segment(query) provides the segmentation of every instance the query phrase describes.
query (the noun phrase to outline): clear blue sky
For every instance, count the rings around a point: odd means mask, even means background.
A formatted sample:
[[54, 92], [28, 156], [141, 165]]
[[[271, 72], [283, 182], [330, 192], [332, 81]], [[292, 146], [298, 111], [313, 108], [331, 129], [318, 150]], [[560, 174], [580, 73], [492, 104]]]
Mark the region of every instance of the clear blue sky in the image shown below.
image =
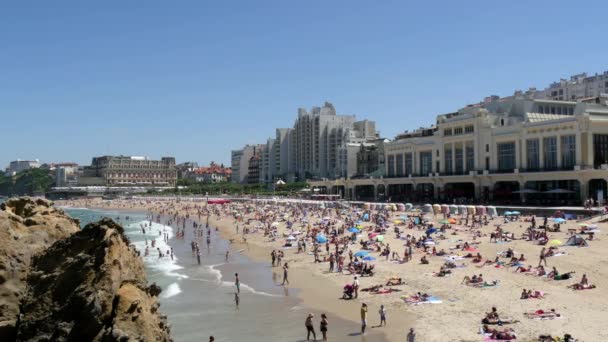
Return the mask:
[[300, 1], [5, 1], [0, 4], [0, 105], [1, 131], [0, 168], [15, 158], [38, 158], [44, 161], [74, 161], [87, 165], [93, 156], [106, 154], [161, 155], [174, 155], [179, 161], [230, 162], [230, 151], [248, 143], [264, 142], [279, 127], [292, 127], [299, 106], [309, 108], [330, 100], [339, 112], [375, 120], [383, 136], [390, 137], [401, 131], [434, 122], [436, 115], [457, 109], [491, 94], [507, 95], [530, 86], [544, 87], [552, 81], [580, 72], [599, 72], [607, 69], [608, 2], [604, 1], [442, 1]]

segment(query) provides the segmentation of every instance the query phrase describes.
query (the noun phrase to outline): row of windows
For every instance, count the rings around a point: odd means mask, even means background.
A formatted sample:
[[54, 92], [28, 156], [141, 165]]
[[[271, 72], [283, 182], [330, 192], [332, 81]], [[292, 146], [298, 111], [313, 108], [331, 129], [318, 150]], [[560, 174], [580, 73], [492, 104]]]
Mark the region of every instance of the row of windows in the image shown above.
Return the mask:
[[444, 129], [444, 136], [460, 135], [464, 133], [465, 134], [473, 133], [474, 131], [474, 126], [472, 125], [468, 125], [463, 128], [464, 127], [457, 127], [453, 129], [452, 128], [448, 128]]
[[574, 113], [574, 107], [558, 106], [539, 105], [538, 109], [538, 113], [544, 114], [548, 114], [569, 115], [573, 115]]

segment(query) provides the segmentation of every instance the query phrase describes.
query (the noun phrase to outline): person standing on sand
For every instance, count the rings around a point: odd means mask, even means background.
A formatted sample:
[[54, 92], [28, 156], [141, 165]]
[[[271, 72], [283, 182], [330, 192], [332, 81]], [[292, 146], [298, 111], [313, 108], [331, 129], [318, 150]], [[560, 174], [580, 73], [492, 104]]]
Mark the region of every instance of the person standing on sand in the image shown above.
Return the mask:
[[354, 281], [352, 285], [355, 293], [355, 298], [358, 298], [359, 284], [360, 286], [359, 281], [357, 276], [355, 276], [354, 279]]
[[275, 267], [275, 263], [277, 255], [276, 254], [276, 250], [273, 250], [271, 253], [272, 267]]
[[360, 308], [361, 320], [361, 334], [364, 335], [367, 324], [367, 316], [368, 308], [366, 303], [362, 303], [361, 310]]
[[229, 250], [227, 250], [225, 256], [225, 261], [228, 262], [229, 254]]
[[312, 320], [314, 317], [315, 316], [311, 313], [309, 313], [305, 321], [305, 325], [307, 332], [307, 340], [308, 342], [310, 340], [310, 336], [311, 332], [313, 336], [313, 340], [316, 341], [316, 332], [315, 332]]
[[285, 285], [286, 282], [289, 286], [288, 273], [288, 264], [286, 261], [283, 267], [283, 280], [282, 285]]
[[323, 337], [323, 341], [327, 341], [328, 322], [327, 317], [324, 313], [321, 315], [320, 330], [321, 332]]
[[414, 330], [414, 328], [410, 328], [409, 333], [407, 335], [407, 342], [415, 342], [416, 334]]
[[235, 273], [235, 285], [237, 289], [237, 292], [240, 293], [240, 280], [238, 274], [239, 273]]
[[379, 312], [380, 318], [380, 322], [379, 327], [386, 326], [386, 311], [384, 305], [381, 305]]
[[545, 266], [547, 266], [547, 262], [545, 253], [546, 249], [544, 246], [541, 250], [539, 257], [539, 264], [537, 265], [541, 266], [541, 263], [544, 261]]

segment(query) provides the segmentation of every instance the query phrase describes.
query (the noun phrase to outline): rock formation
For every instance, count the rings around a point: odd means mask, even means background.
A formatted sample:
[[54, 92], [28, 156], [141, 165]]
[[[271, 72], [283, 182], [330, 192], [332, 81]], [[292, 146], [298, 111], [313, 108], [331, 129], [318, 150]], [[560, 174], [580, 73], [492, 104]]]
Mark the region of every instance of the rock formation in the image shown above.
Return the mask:
[[0, 213], [0, 314], [4, 328], [0, 333], [0, 341], [171, 341], [166, 317], [160, 314], [157, 298], [161, 288], [153, 284], [148, 287], [143, 262], [129, 242], [121, 226], [109, 219], [90, 224], [80, 231], [77, 221], [72, 219], [46, 201], [27, 199], [21, 199], [3, 204]]
[[79, 230], [79, 223], [52, 206], [51, 202], [42, 199], [20, 198], [10, 200], [0, 205], [0, 341], [11, 341], [15, 338], [20, 302], [25, 291], [27, 277], [29, 272], [31, 260], [34, 254], [40, 252], [59, 239], [65, 238]]

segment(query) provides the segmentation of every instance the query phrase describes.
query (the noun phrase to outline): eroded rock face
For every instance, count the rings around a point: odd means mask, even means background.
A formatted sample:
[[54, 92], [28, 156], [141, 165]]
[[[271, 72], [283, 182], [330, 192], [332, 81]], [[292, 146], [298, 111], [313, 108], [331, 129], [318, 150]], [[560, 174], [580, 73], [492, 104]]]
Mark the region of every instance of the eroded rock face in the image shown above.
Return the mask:
[[52, 202], [41, 199], [25, 198], [12, 199], [0, 205], [0, 341], [11, 341], [15, 339], [16, 329], [19, 313], [19, 306], [26, 289], [26, 280], [29, 273], [32, 257], [46, 248], [59, 239], [65, 238], [80, 230], [78, 221], [71, 218], [52, 206]]
[[169, 330], [165, 317], [160, 314], [157, 297], [161, 290], [154, 283], [148, 287], [142, 260], [131, 247], [122, 227], [109, 219], [88, 225], [81, 231], [78, 220], [69, 217], [61, 210], [54, 208], [50, 201], [28, 198], [10, 199], [0, 206], [0, 341], [170, 341]]
[[34, 341], [170, 341], [169, 329], [165, 317], [158, 312], [157, 291], [155, 287], [148, 288], [143, 262], [136, 254], [135, 249], [130, 246], [121, 226], [109, 219], [90, 224], [67, 238], [60, 240], [33, 258], [30, 272], [27, 281], [27, 292], [22, 302], [21, 317], [18, 327], [17, 340]]

